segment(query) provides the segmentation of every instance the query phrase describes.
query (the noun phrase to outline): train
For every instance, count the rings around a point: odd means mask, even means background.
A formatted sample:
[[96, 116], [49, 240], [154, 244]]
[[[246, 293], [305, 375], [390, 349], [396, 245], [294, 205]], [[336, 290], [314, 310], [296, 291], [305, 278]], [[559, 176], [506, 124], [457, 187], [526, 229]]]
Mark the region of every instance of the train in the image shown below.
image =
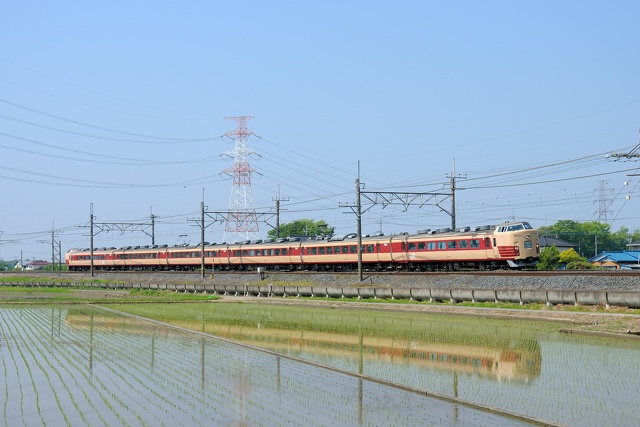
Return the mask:
[[[352, 271], [358, 267], [358, 236], [354, 233], [343, 236], [305, 239], [294, 237], [237, 242], [228, 244], [162, 245], [93, 248], [93, 269], [98, 270], [121, 271], [144, 270], [163, 270], [192, 271], [201, 269], [203, 250], [205, 268], [218, 271]], [[447, 228], [418, 230], [415, 234], [403, 233], [386, 236], [382, 234], [362, 237], [361, 255], [363, 268], [367, 271], [449, 271], [465, 269], [485, 270], [530, 268], [537, 264], [540, 251], [537, 231], [527, 221], [512, 221], [494, 225], [484, 225], [473, 228], [465, 227], [453, 230]], [[65, 256], [69, 271], [88, 271], [91, 267], [91, 251], [87, 248], [68, 250]]]

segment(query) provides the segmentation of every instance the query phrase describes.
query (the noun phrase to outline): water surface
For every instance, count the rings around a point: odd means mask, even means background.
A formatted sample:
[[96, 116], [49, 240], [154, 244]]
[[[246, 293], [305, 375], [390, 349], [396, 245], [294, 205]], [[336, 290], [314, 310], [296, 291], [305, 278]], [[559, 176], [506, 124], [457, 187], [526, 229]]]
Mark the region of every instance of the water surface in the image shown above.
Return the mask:
[[640, 342], [565, 334], [558, 331], [572, 325], [553, 322], [493, 319], [425, 313], [314, 307], [272, 304], [214, 304], [158, 306], [149, 305], [121, 308], [149, 317], [293, 356], [431, 392], [498, 408], [507, 411], [573, 426], [640, 425]]
[[[0, 307], [0, 384], [1, 424], [9, 426], [68, 425], [106, 426], [117, 425], [147, 426], [206, 425], [226, 426], [341, 425], [345, 426], [486, 425], [508, 426], [526, 424], [516, 419], [444, 401], [280, 356], [251, 349], [216, 338], [119, 315], [92, 307], [43, 306]], [[172, 314], [174, 305], [146, 308], [190, 324], [194, 329], [205, 329], [217, 323], [207, 317], [208, 309], [191, 303], [174, 306], [191, 314]], [[256, 334], [256, 342], [265, 340]]]

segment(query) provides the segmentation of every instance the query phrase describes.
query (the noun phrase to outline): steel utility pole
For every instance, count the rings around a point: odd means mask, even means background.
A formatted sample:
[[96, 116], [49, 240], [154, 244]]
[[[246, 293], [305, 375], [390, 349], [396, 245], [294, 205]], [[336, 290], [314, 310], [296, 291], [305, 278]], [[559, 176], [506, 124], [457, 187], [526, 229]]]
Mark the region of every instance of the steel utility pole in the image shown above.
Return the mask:
[[466, 175], [461, 175], [459, 174], [456, 176], [455, 158], [454, 161], [454, 166], [452, 174], [447, 176], [450, 180], [451, 202], [451, 228], [454, 232], [456, 228], [456, 203], [455, 199], [456, 181], [458, 179], [466, 179]]
[[158, 217], [152, 213], [153, 206], [151, 206], [150, 209], [150, 217], [149, 217], [151, 220], [151, 244], [154, 245], [155, 245], [155, 218], [157, 218]]
[[200, 218], [201, 226], [201, 278], [205, 279], [205, 221], [205, 217], [204, 219], [205, 213], [204, 196], [203, 194], [203, 199], [201, 202], [201, 220]]
[[289, 201], [288, 197], [285, 199], [281, 198], [280, 193], [280, 187], [278, 184], [278, 193], [277, 197], [273, 200], [276, 202], [276, 223], [275, 227], [276, 233], [276, 238], [277, 240], [280, 236], [280, 202], [283, 201]]
[[52, 229], [51, 234], [52, 256], [52, 271], [55, 271], [56, 249], [56, 242], [57, 244], [57, 252], [58, 266], [58, 270], [62, 270], [61, 266], [62, 262], [61, 255], [61, 241], [56, 241], [55, 236], [55, 229]]
[[357, 232], [358, 244], [357, 248], [358, 262], [358, 278], [359, 282], [362, 282], [363, 278], [362, 246], [362, 215], [361, 208], [360, 185], [360, 178], [359, 163], [358, 166], [358, 177], [356, 180], [356, 206], [357, 228]]
[[93, 203], [91, 203], [90, 206], [90, 276], [94, 278], [94, 222], [93, 207]]

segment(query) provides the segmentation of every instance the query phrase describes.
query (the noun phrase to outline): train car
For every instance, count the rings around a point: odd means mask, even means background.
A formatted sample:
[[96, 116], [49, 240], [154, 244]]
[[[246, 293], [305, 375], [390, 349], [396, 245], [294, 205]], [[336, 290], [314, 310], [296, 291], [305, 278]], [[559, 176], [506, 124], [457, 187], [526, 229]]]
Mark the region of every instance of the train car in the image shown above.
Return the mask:
[[[111, 248], [96, 248], [93, 253], [95, 269], [108, 270], [195, 270], [201, 268], [203, 253], [206, 269], [250, 271], [260, 268], [267, 270], [282, 270], [349, 271], [357, 268], [358, 257], [357, 236], [352, 234], [341, 238], [301, 241], [295, 238], [274, 240], [270, 239], [219, 245], [205, 243], [205, 247], [184, 245]], [[403, 270], [407, 271], [510, 268], [515, 269], [536, 266], [539, 255], [539, 245], [537, 231], [526, 222], [507, 222], [496, 226], [482, 226], [474, 228], [424, 230], [412, 235], [405, 233], [389, 236], [363, 236], [361, 249], [363, 265], [370, 271], [384, 271]], [[66, 261], [70, 270], [89, 270], [91, 263], [90, 249], [72, 249], [66, 255]]]
[[455, 269], [467, 267], [474, 267], [495, 269], [505, 265], [512, 269], [536, 266], [539, 255], [539, 243], [537, 233], [527, 222], [512, 222], [502, 224], [496, 227], [488, 226], [477, 227], [473, 230], [467, 227], [454, 232], [449, 229], [440, 229], [432, 232], [427, 230], [422, 234], [410, 236], [406, 239], [406, 247], [404, 252], [408, 257], [407, 262], [411, 269], [439, 269], [444, 268]]

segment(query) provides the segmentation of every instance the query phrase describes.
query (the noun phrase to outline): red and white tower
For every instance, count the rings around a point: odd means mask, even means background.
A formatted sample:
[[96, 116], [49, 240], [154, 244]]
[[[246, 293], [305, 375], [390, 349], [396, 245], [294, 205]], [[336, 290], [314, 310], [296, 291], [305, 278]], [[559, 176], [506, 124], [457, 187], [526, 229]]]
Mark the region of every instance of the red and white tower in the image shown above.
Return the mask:
[[224, 136], [235, 142], [235, 149], [223, 153], [234, 159], [234, 165], [230, 168], [223, 170], [227, 175], [231, 176], [233, 181], [223, 240], [229, 242], [257, 239], [259, 230], [256, 212], [254, 207], [251, 186], [251, 174], [256, 171], [248, 164], [248, 157], [255, 152], [248, 147], [248, 138], [255, 133], [246, 128], [246, 122], [254, 116], [225, 117], [226, 120], [232, 120], [237, 122], [237, 128], [230, 132], [225, 133]]

